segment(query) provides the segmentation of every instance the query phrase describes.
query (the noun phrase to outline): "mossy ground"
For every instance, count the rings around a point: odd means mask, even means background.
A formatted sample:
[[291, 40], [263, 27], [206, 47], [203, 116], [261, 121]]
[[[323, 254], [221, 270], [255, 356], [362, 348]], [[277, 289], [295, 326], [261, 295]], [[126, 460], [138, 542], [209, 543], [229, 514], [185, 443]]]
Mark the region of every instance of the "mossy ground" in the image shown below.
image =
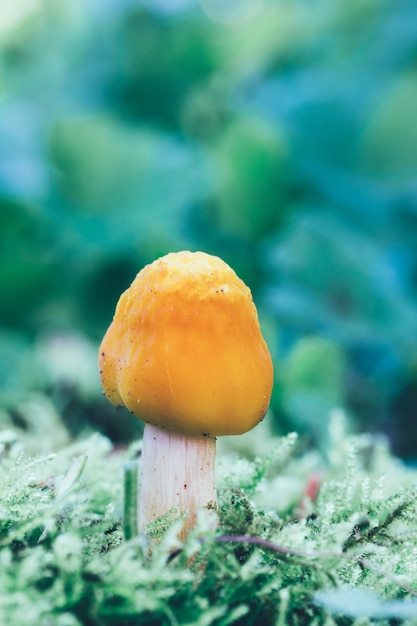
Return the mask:
[[218, 442], [219, 529], [214, 532], [204, 514], [184, 546], [175, 538], [180, 521], [165, 519], [154, 531], [157, 541], [134, 535], [129, 516], [129, 487], [124, 491], [124, 470], [140, 459], [140, 441], [118, 452], [104, 436], [95, 435], [48, 455], [29, 457], [15, 432], [2, 431], [0, 474], [0, 623], [10, 626], [44, 626], [217, 625], [323, 625], [410, 624], [417, 624], [417, 471], [406, 467], [391, 455], [384, 441], [365, 436], [346, 436], [341, 415], [337, 413], [331, 423], [331, 443], [324, 453], [307, 450], [294, 434], [281, 439], [259, 436], [253, 448], [265, 450], [261, 457], [234, 451], [234, 441]]

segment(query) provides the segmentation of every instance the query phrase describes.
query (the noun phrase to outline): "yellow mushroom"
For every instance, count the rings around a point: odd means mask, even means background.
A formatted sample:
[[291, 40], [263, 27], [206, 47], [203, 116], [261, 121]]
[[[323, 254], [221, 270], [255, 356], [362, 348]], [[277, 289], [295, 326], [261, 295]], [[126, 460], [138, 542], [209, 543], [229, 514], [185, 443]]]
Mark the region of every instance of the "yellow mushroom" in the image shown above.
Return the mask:
[[219, 258], [202, 252], [183, 251], [166, 255], [141, 270], [131, 285], [120, 297], [113, 320], [102, 341], [99, 356], [100, 372], [104, 393], [113, 405], [123, 405], [146, 423], [143, 442], [138, 518], [140, 533], [151, 522], [174, 508], [180, 513], [188, 512], [182, 535], [183, 539], [194, 524], [197, 510], [203, 507], [216, 509], [217, 501], [214, 475], [215, 443], [217, 436], [239, 434], [248, 431], [263, 419], [269, 405], [273, 379], [273, 369], [271, 357], [260, 330], [256, 309], [249, 289], [228, 265]]

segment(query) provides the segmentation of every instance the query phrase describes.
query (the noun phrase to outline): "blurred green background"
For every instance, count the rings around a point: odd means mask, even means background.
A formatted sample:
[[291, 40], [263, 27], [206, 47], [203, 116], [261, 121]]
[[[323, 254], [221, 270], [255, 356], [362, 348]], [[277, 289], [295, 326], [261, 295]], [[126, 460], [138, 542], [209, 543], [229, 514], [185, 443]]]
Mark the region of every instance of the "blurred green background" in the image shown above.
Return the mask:
[[409, 459], [417, 458], [417, 45], [415, 0], [200, 0], [16, 0], [1, 6], [0, 24], [0, 422], [52, 447], [97, 428], [121, 444], [140, 432], [140, 423], [124, 411], [116, 412], [101, 395], [96, 363], [97, 346], [113, 315], [117, 299], [143, 265], [168, 252], [183, 249], [202, 250], [222, 256], [251, 287], [275, 364], [276, 381], [269, 420], [277, 434], [296, 429], [315, 445], [325, 442], [330, 409], [343, 406], [354, 430], [387, 433], [397, 454]]

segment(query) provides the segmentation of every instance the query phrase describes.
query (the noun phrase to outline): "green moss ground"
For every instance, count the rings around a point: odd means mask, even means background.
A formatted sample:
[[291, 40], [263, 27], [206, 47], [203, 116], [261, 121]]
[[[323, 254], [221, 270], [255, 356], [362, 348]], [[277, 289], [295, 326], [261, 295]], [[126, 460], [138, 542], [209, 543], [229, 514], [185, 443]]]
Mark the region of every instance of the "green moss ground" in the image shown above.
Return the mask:
[[204, 515], [184, 546], [175, 539], [179, 522], [168, 518], [153, 530], [159, 541], [150, 542], [132, 532], [134, 498], [130, 501], [131, 488], [124, 489], [125, 477], [132, 477], [132, 463], [140, 463], [140, 441], [121, 451], [114, 450], [107, 439], [97, 434], [50, 455], [28, 456], [17, 434], [9, 430], [1, 433], [0, 494], [0, 623], [10, 626], [147, 625], [224, 625], [231, 624], [316, 625], [417, 624], [417, 471], [406, 467], [391, 455], [384, 441], [365, 436], [351, 437], [344, 432], [343, 417], [336, 411], [331, 423], [331, 441], [327, 454], [303, 450], [303, 444], [294, 434], [283, 438], [267, 438], [262, 427], [251, 444], [263, 453], [257, 456], [245, 454], [245, 439], [239, 444], [234, 439], [219, 442], [218, 474], [220, 528], [214, 533]]

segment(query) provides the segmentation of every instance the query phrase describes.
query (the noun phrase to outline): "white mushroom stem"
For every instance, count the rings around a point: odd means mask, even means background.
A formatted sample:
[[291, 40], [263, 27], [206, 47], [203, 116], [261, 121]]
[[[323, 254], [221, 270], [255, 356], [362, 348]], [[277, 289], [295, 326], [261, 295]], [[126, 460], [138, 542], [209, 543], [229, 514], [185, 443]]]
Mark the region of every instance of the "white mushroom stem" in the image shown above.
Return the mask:
[[[180, 516], [186, 515], [179, 539], [184, 540], [191, 528], [195, 525], [197, 513], [201, 508], [217, 510], [217, 496], [215, 482], [215, 467], [216, 439], [208, 436], [192, 436], [163, 429], [146, 423], [143, 438], [138, 504], [138, 528], [140, 533], [145, 532], [149, 524], [171, 511]], [[216, 524], [217, 516], [213, 514], [213, 528]]]

